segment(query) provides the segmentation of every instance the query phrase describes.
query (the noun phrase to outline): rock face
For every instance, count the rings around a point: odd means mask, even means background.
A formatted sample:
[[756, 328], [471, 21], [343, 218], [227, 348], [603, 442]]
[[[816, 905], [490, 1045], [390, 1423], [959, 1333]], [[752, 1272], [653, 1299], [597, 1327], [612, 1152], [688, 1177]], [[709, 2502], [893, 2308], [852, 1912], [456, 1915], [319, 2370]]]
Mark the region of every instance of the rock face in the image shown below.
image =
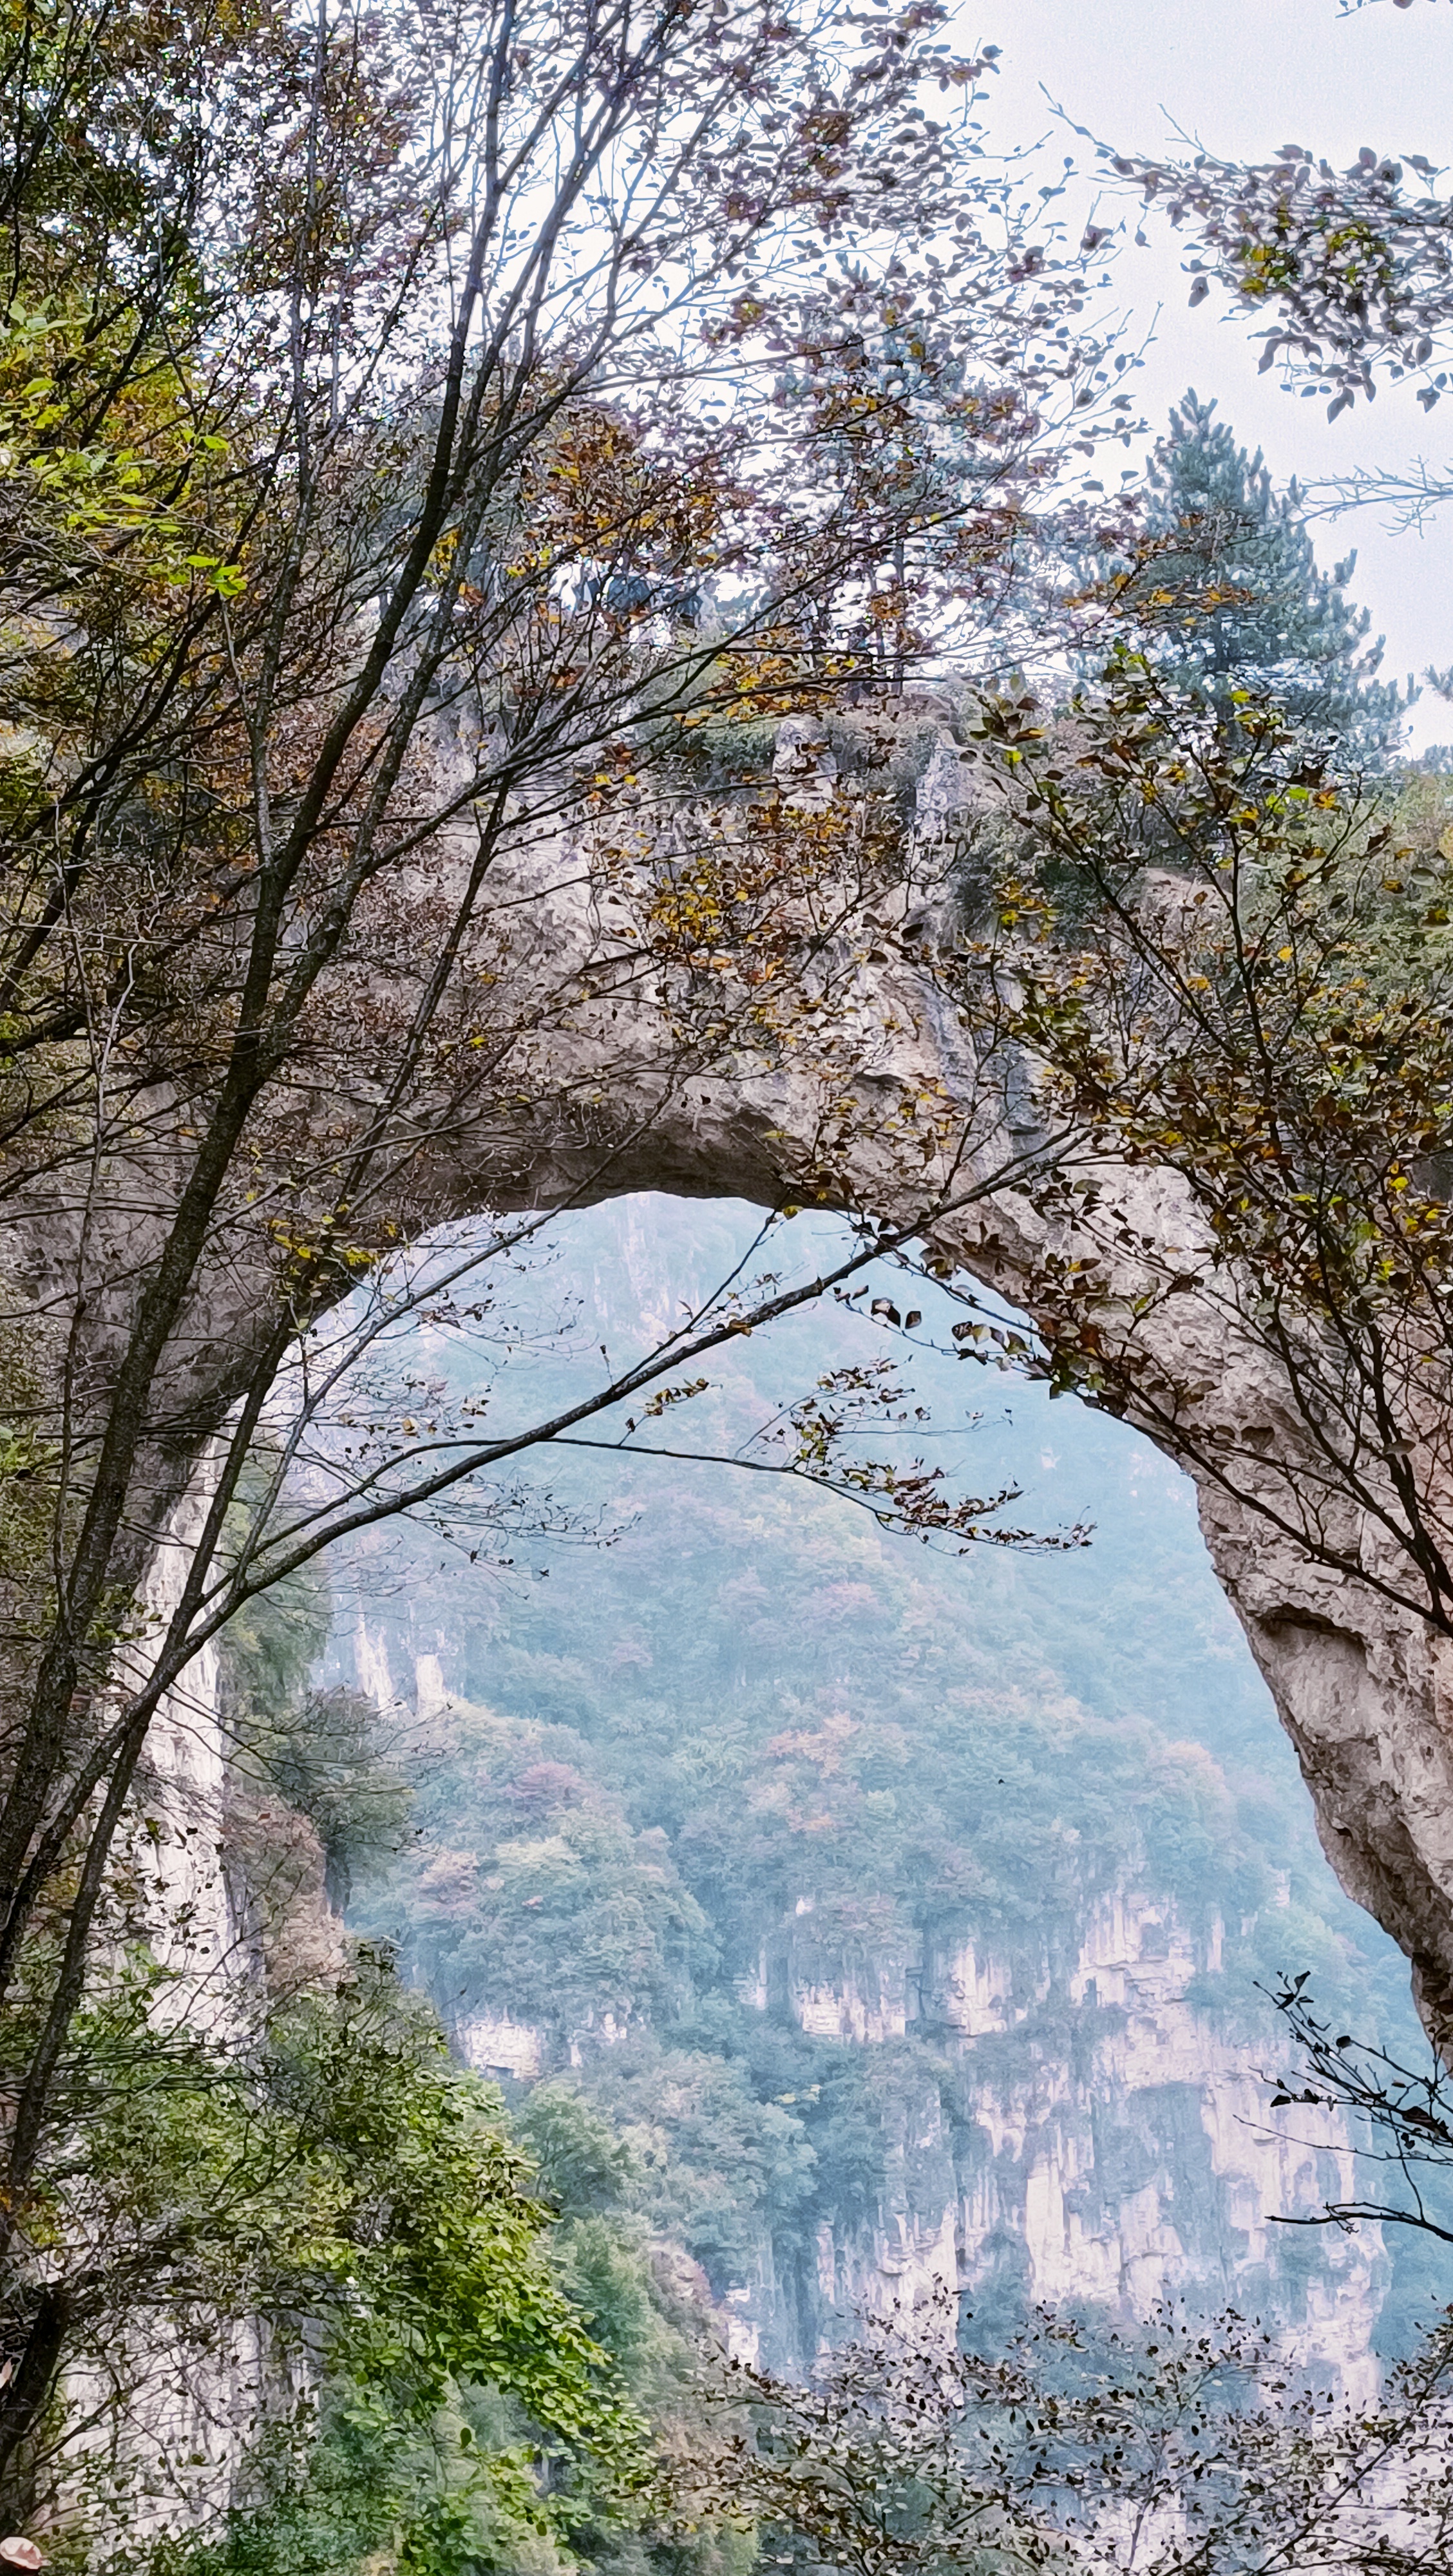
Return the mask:
[[[255, 2016], [262, 1988], [264, 1942], [237, 1848], [235, 1793], [220, 1702], [218, 1654], [210, 1645], [199, 1653], [161, 1704], [149, 1733], [144, 1764], [118, 1846], [118, 1881], [131, 1889], [134, 1919], [117, 1922], [117, 1938], [142, 1933], [164, 1974], [151, 2007], [164, 2026], [184, 2024], [219, 2046], [233, 2045]], [[101, 2362], [72, 2366], [65, 2391], [78, 2428], [68, 2450], [73, 2493], [142, 2541], [214, 2519], [220, 2502], [235, 2501], [240, 2477], [269, 2406], [290, 2393], [260, 2320], [227, 2319], [213, 2339], [194, 2342], [148, 2315], [134, 2336], [118, 2335]], [[148, 1620], [162, 1626], [176, 1606], [202, 1508], [194, 1490], [174, 1513], [143, 1587], [141, 1606]], [[321, 1853], [317, 1854], [317, 1905], [306, 1905], [312, 1968], [338, 1966], [342, 1933], [322, 1905]]]
[[867, 2227], [820, 2230], [814, 2282], [792, 2284], [767, 2265], [736, 2308], [741, 2345], [782, 2355], [831, 2327], [834, 2312], [915, 2303], [941, 2282], [964, 2296], [970, 2311], [995, 2316], [1021, 2302], [1143, 2317], [1164, 2297], [1209, 2314], [1229, 2305], [1279, 2324], [1289, 2356], [1319, 2383], [1365, 2405], [1378, 2385], [1373, 2343], [1387, 2272], [1376, 2231], [1318, 2237], [1313, 2261], [1287, 2268], [1291, 2235], [1274, 2218], [1310, 2214], [1354, 2186], [1347, 2142], [1317, 2152], [1297, 2138], [1295, 2115], [1269, 2114], [1245, 2047], [1214, 2005], [1223, 1931], [1217, 1920], [1198, 1936], [1164, 1897], [1129, 1889], [1093, 1906], [1065, 1956], [998, 1956], [967, 1941], [908, 1964], [889, 1961], [869, 1984], [795, 1988], [791, 2008], [802, 2026], [874, 2043], [920, 2034], [938, 2064], [903, 2059], [895, 2155], [883, 2204]]
[[[1202, 1494], [1201, 1517], [1212, 1561], [1245, 1629], [1311, 1791], [1323, 1847], [1344, 1888], [1390, 1932], [1412, 1961], [1414, 1998], [1440, 2046], [1453, 2028], [1453, 1648], [1420, 1621], [1379, 1599], [1369, 1588], [1310, 1569], [1247, 1512], [1233, 1513], [1221, 1494]], [[1270, 1388], [1262, 1412], [1274, 1418], [1276, 1389]]]

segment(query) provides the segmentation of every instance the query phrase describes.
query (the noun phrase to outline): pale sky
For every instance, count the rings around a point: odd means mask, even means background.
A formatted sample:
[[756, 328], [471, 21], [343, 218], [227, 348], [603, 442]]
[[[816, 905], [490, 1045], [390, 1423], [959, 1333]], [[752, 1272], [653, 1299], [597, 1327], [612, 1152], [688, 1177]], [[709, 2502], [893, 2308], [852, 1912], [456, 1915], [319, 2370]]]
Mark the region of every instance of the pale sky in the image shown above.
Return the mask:
[[[1436, 165], [1453, 162], [1453, 7], [1445, 0], [1416, 0], [1404, 11], [1383, 0], [1344, 16], [1336, 0], [967, 0], [954, 30], [959, 42], [990, 41], [1002, 47], [1000, 76], [989, 84], [990, 139], [1003, 145], [1044, 137], [1049, 176], [1071, 150], [1091, 169], [1090, 149], [1054, 122], [1045, 91], [1077, 122], [1120, 149], [1151, 154], [1172, 149], [1178, 125], [1218, 156], [1264, 159], [1294, 141], [1344, 167], [1364, 145], [1400, 156], [1420, 152]], [[1186, 249], [1164, 224], [1150, 223], [1151, 249], [1124, 248], [1115, 269], [1116, 289], [1139, 335], [1162, 306], [1154, 343], [1134, 384], [1148, 418], [1158, 424], [1188, 385], [1215, 397], [1244, 444], [1262, 447], [1276, 477], [1310, 482], [1358, 466], [1399, 467], [1453, 456], [1453, 393], [1429, 416], [1392, 385], [1328, 426], [1323, 402], [1305, 401], [1259, 375], [1248, 321], [1220, 319], [1216, 290], [1195, 312], [1187, 308]], [[1390, 534], [1370, 509], [1317, 528], [1318, 555], [1327, 564], [1357, 548], [1352, 590], [1386, 638], [1385, 677], [1453, 663], [1453, 504], [1422, 535]], [[1411, 743], [1453, 742], [1453, 707], [1427, 693], [1412, 717]]]

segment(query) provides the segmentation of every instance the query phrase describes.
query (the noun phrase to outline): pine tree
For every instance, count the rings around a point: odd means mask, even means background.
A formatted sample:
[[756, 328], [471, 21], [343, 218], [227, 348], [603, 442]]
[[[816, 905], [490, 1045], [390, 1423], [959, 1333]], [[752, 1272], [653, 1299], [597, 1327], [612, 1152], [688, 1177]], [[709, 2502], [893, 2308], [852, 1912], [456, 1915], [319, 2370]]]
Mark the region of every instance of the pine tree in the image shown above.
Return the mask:
[[1351, 554], [1328, 573], [1319, 569], [1298, 484], [1278, 490], [1259, 450], [1252, 456], [1192, 389], [1171, 415], [1169, 434], [1156, 446], [1147, 479], [1142, 538], [1134, 563], [1100, 564], [1119, 578], [1118, 603], [1150, 631], [1157, 656], [1185, 683], [1226, 704], [1238, 688], [1270, 692], [1299, 726], [1336, 738], [1343, 752], [1368, 770], [1385, 769], [1396, 753], [1402, 715], [1412, 695], [1378, 678], [1383, 639], [1367, 642], [1371, 618], [1345, 595], [1357, 559]]

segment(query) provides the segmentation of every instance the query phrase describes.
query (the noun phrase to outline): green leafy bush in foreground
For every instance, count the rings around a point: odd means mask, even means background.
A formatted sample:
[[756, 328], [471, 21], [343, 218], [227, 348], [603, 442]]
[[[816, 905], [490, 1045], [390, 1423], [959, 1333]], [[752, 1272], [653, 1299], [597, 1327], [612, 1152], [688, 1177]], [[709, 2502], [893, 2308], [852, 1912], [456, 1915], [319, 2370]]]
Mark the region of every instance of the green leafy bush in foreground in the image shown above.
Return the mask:
[[[29, 2217], [36, 2246], [59, 2230], [87, 2249], [86, 2304], [73, 2320], [69, 2396], [31, 2465], [32, 2494], [64, 2498], [56, 2557], [148, 2566], [162, 2576], [319, 2576], [378, 2555], [421, 2576], [468, 2568], [554, 2567], [572, 2534], [630, 2520], [650, 2473], [651, 2438], [611, 2356], [590, 2331], [547, 2249], [551, 2212], [533, 2194], [528, 2164], [503, 2131], [497, 2095], [451, 2063], [437, 2025], [366, 1954], [342, 1990], [292, 2003], [242, 2045], [209, 2046], [187, 2027], [164, 2027], [165, 1978], [135, 1959], [77, 2034], [87, 2100], [70, 2149], [59, 2143]], [[188, 2539], [156, 2539], [169, 2520], [185, 2527], [188, 2466], [195, 2498], [217, 2494], [216, 2460], [170, 2458], [147, 2397], [222, 2383], [234, 2422], [260, 2332], [250, 2500]], [[127, 2390], [129, 2409], [104, 2402], [107, 2389]]]

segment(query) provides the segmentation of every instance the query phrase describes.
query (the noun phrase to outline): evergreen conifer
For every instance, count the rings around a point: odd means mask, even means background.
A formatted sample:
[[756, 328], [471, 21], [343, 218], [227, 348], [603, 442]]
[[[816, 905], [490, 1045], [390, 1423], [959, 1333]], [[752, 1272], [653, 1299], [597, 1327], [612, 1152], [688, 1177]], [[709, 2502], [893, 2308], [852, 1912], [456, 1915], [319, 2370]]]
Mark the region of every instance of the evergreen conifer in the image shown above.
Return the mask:
[[1171, 414], [1169, 433], [1156, 446], [1148, 475], [1141, 544], [1134, 563], [1101, 561], [1100, 570], [1120, 576], [1119, 604], [1152, 634], [1152, 649], [1178, 680], [1225, 704], [1237, 688], [1272, 694], [1298, 726], [1336, 738], [1345, 754], [1370, 771], [1386, 769], [1396, 752], [1401, 719], [1413, 693], [1378, 679], [1383, 639], [1368, 642], [1370, 617], [1346, 596], [1355, 554], [1324, 572], [1318, 566], [1297, 483], [1278, 490], [1258, 448], [1254, 456], [1238, 443], [1230, 426], [1191, 389]]

